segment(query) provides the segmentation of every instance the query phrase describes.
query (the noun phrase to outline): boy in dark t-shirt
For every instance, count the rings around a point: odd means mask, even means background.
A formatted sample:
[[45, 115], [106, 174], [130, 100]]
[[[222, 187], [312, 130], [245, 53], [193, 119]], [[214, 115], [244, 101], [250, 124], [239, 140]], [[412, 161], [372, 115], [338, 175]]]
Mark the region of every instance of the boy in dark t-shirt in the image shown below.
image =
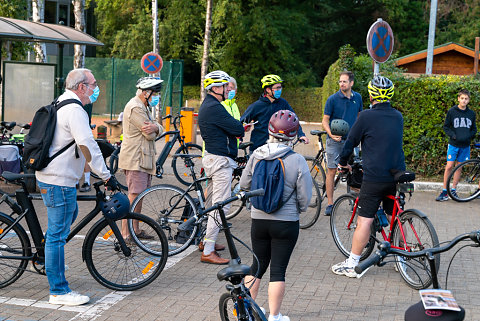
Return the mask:
[[[470, 100], [470, 93], [468, 90], [464, 89], [458, 93], [458, 104], [449, 109], [446, 116], [445, 122], [443, 127], [445, 132], [449, 137], [449, 140], [447, 154], [447, 163], [445, 169], [444, 176], [443, 189], [441, 193], [436, 199], [436, 201], [448, 201], [447, 188], [447, 180], [452, 171], [453, 167], [458, 163], [464, 162], [470, 158], [470, 142], [477, 132], [476, 123], [475, 125], [476, 117], [475, 112], [467, 107]], [[458, 182], [458, 178], [454, 177], [451, 192], [456, 195], [456, 187]]]

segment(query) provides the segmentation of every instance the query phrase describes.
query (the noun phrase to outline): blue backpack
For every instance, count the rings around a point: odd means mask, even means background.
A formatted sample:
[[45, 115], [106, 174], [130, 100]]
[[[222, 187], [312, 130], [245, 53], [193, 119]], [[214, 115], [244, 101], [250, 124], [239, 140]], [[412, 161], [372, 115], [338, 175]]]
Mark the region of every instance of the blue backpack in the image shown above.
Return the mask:
[[251, 190], [264, 189], [265, 193], [264, 195], [250, 198], [251, 203], [253, 207], [267, 213], [273, 213], [277, 211], [290, 199], [293, 194], [294, 190], [284, 202], [283, 199], [283, 194], [285, 179], [285, 170], [283, 160], [289, 155], [295, 152], [291, 151], [288, 151], [283, 157], [271, 160], [265, 160], [263, 159], [258, 161], [255, 166], [252, 177]]

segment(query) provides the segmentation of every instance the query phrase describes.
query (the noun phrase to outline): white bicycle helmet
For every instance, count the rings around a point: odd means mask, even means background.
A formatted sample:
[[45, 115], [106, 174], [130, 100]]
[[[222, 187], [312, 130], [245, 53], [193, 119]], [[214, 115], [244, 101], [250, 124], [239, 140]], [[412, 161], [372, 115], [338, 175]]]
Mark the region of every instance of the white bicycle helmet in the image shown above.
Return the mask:
[[151, 90], [154, 92], [160, 92], [162, 87], [162, 82], [164, 81], [159, 78], [153, 77], [143, 77], [138, 80], [136, 84], [136, 88], [143, 90]]
[[222, 86], [226, 84], [230, 81], [230, 77], [226, 72], [219, 70], [208, 73], [209, 74], [205, 75], [204, 84], [204, 89], [208, 90], [214, 87], [218, 86]]

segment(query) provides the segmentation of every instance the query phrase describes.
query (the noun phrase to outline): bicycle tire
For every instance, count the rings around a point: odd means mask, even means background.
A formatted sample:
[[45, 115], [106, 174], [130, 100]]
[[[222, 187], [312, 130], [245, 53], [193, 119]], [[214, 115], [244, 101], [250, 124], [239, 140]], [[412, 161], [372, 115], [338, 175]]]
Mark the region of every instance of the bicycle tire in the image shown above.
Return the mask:
[[[219, 300], [219, 308], [220, 316], [222, 321], [234, 321], [239, 320], [238, 315], [238, 306], [236, 303], [237, 299], [233, 294], [227, 293], [223, 293]], [[249, 317], [248, 321], [249, 320], [262, 321], [267, 321], [266, 317], [257, 305], [249, 299], [245, 298], [245, 300], [248, 300], [248, 307], [246, 313]]]
[[[24, 272], [28, 264], [29, 260], [25, 259], [2, 259], [1, 256], [5, 255], [12, 256], [16, 255], [21, 256], [31, 256], [31, 245], [28, 236], [23, 228], [18, 224], [13, 226], [11, 230], [0, 240], [0, 288], [3, 288], [15, 282]], [[14, 224], [14, 220], [4, 213], [0, 212], [0, 236], [3, 232]]]
[[118, 165], [119, 155], [121, 148], [121, 146], [117, 147], [114, 152], [110, 155], [109, 160], [109, 169], [111, 174], [115, 174], [118, 170]]
[[[162, 255], [153, 255], [145, 251], [135, 242], [128, 242], [127, 245], [131, 251], [130, 256], [125, 256], [120, 247], [120, 245], [107, 220], [103, 219], [97, 222], [89, 231], [85, 239], [83, 247], [83, 257], [90, 273], [97, 282], [110, 289], [123, 291], [128, 290], [134, 290], [142, 288], [154, 281], [164, 269], [167, 259], [167, 253], [168, 249], [165, 235], [158, 225], [151, 219], [143, 215], [135, 213], [129, 213], [125, 219], [134, 219], [139, 221], [146, 233], [154, 237], [150, 244], [156, 243], [157, 248], [161, 249]], [[121, 230], [122, 219], [113, 220], [113, 224], [117, 224], [118, 228]]]
[[[197, 215], [197, 209], [194, 199], [188, 194], [182, 195], [185, 191], [176, 186], [165, 184], [161, 184], [150, 187], [138, 195], [133, 202], [131, 206], [132, 212], [140, 213], [149, 217], [159, 224], [161, 228], [166, 234], [168, 245], [168, 256], [173, 256], [185, 250], [193, 242], [198, 230], [198, 225], [193, 225], [192, 229], [189, 233], [178, 231], [177, 227], [187, 219], [184, 212], [191, 208], [192, 210], [191, 215]], [[136, 207], [141, 203], [141, 210]], [[180, 198], [184, 198], [177, 203]]]
[[[190, 169], [185, 166], [185, 162], [177, 157], [172, 157], [172, 166], [174, 174], [178, 181], [184, 185], [189, 186], [193, 181], [191, 174]], [[195, 154], [202, 155], [202, 147], [198, 145], [191, 143], [187, 143], [183, 146], [180, 146], [175, 153], [178, 154]], [[200, 178], [203, 172], [202, 169], [202, 158], [201, 157], [197, 158], [193, 158], [194, 168], [197, 179]]]
[[[400, 220], [404, 231], [407, 244], [411, 251], [419, 251], [427, 248], [438, 247], [439, 243], [437, 234], [432, 224], [428, 218], [418, 210], [412, 209], [404, 211], [400, 216]], [[410, 287], [418, 290], [428, 288], [432, 283], [432, 278], [430, 274], [430, 266], [426, 257], [414, 258], [406, 258], [399, 256], [395, 256], [395, 261], [396, 267], [402, 278]], [[398, 222], [396, 220], [392, 233], [392, 245], [402, 247], [403, 240]], [[435, 254], [435, 265], [438, 273], [440, 265], [440, 254]]]
[[300, 212], [299, 225], [301, 229], [306, 229], [314, 225], [318, 219], [320, 215], [321, 208], [322, 202], [321, 191], [314, 178], [312, 176], [312, 197], [306, 211], [301, 213]]
[[[348, 224], [352, 217], [356, 197], [350, 194], [343, 194], [334, 203], [332, 212], [330, 218], [330, 227], [332, 236], [337, 247], [345, 257], [349, 257], [351, 250], [353, 236], [356, 226], [356, 217], [354, 217], [349, 229], [347, 228]], [[369, 256], [375, 247], [375, 242], [370, 239], [363, 251], [359, 260], [363, 260]]]
[[[480, 159], [472, 159], [461, 163], [456, 166], [452, 171], [449, 176], [447, 180], [447, 190], [449, 197], [458, 202], [467, 202], [472, 200], [480, 196], [479, 182], [480, 182]], [[455, 195], [452, 193], [454, 176], [458, 174], [458, 183]]]

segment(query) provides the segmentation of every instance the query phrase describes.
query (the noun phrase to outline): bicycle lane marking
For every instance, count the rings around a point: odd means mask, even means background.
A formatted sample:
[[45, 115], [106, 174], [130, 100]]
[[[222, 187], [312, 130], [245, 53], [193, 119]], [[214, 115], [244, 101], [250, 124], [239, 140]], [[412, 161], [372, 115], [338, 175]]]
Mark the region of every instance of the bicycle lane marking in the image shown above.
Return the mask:
[[[102, 315], [101, 314], [111, 308], [111, 307], [124, 299], [135, 291], [112, 291], [112, 292], [104, 296], [91, 305], [77, 306], [54, 305], [46, 301], [18, 298], [4, 297], [0, 296], [0, 304], [4, 304], [28, 307], [32, 307], [70, 312], [77, 312], [79, 313], [69, 320], [94, 320]], [[162, 272], [167, 270], [198, 249], [195, 245], [191, 245], [186, 250], [179, 254], [168, 258], [165, 266]], [[84, 239], [85, 235], [76, 235], [74, 238]], [[162, 277], [160, 273], [159, 278]]]

